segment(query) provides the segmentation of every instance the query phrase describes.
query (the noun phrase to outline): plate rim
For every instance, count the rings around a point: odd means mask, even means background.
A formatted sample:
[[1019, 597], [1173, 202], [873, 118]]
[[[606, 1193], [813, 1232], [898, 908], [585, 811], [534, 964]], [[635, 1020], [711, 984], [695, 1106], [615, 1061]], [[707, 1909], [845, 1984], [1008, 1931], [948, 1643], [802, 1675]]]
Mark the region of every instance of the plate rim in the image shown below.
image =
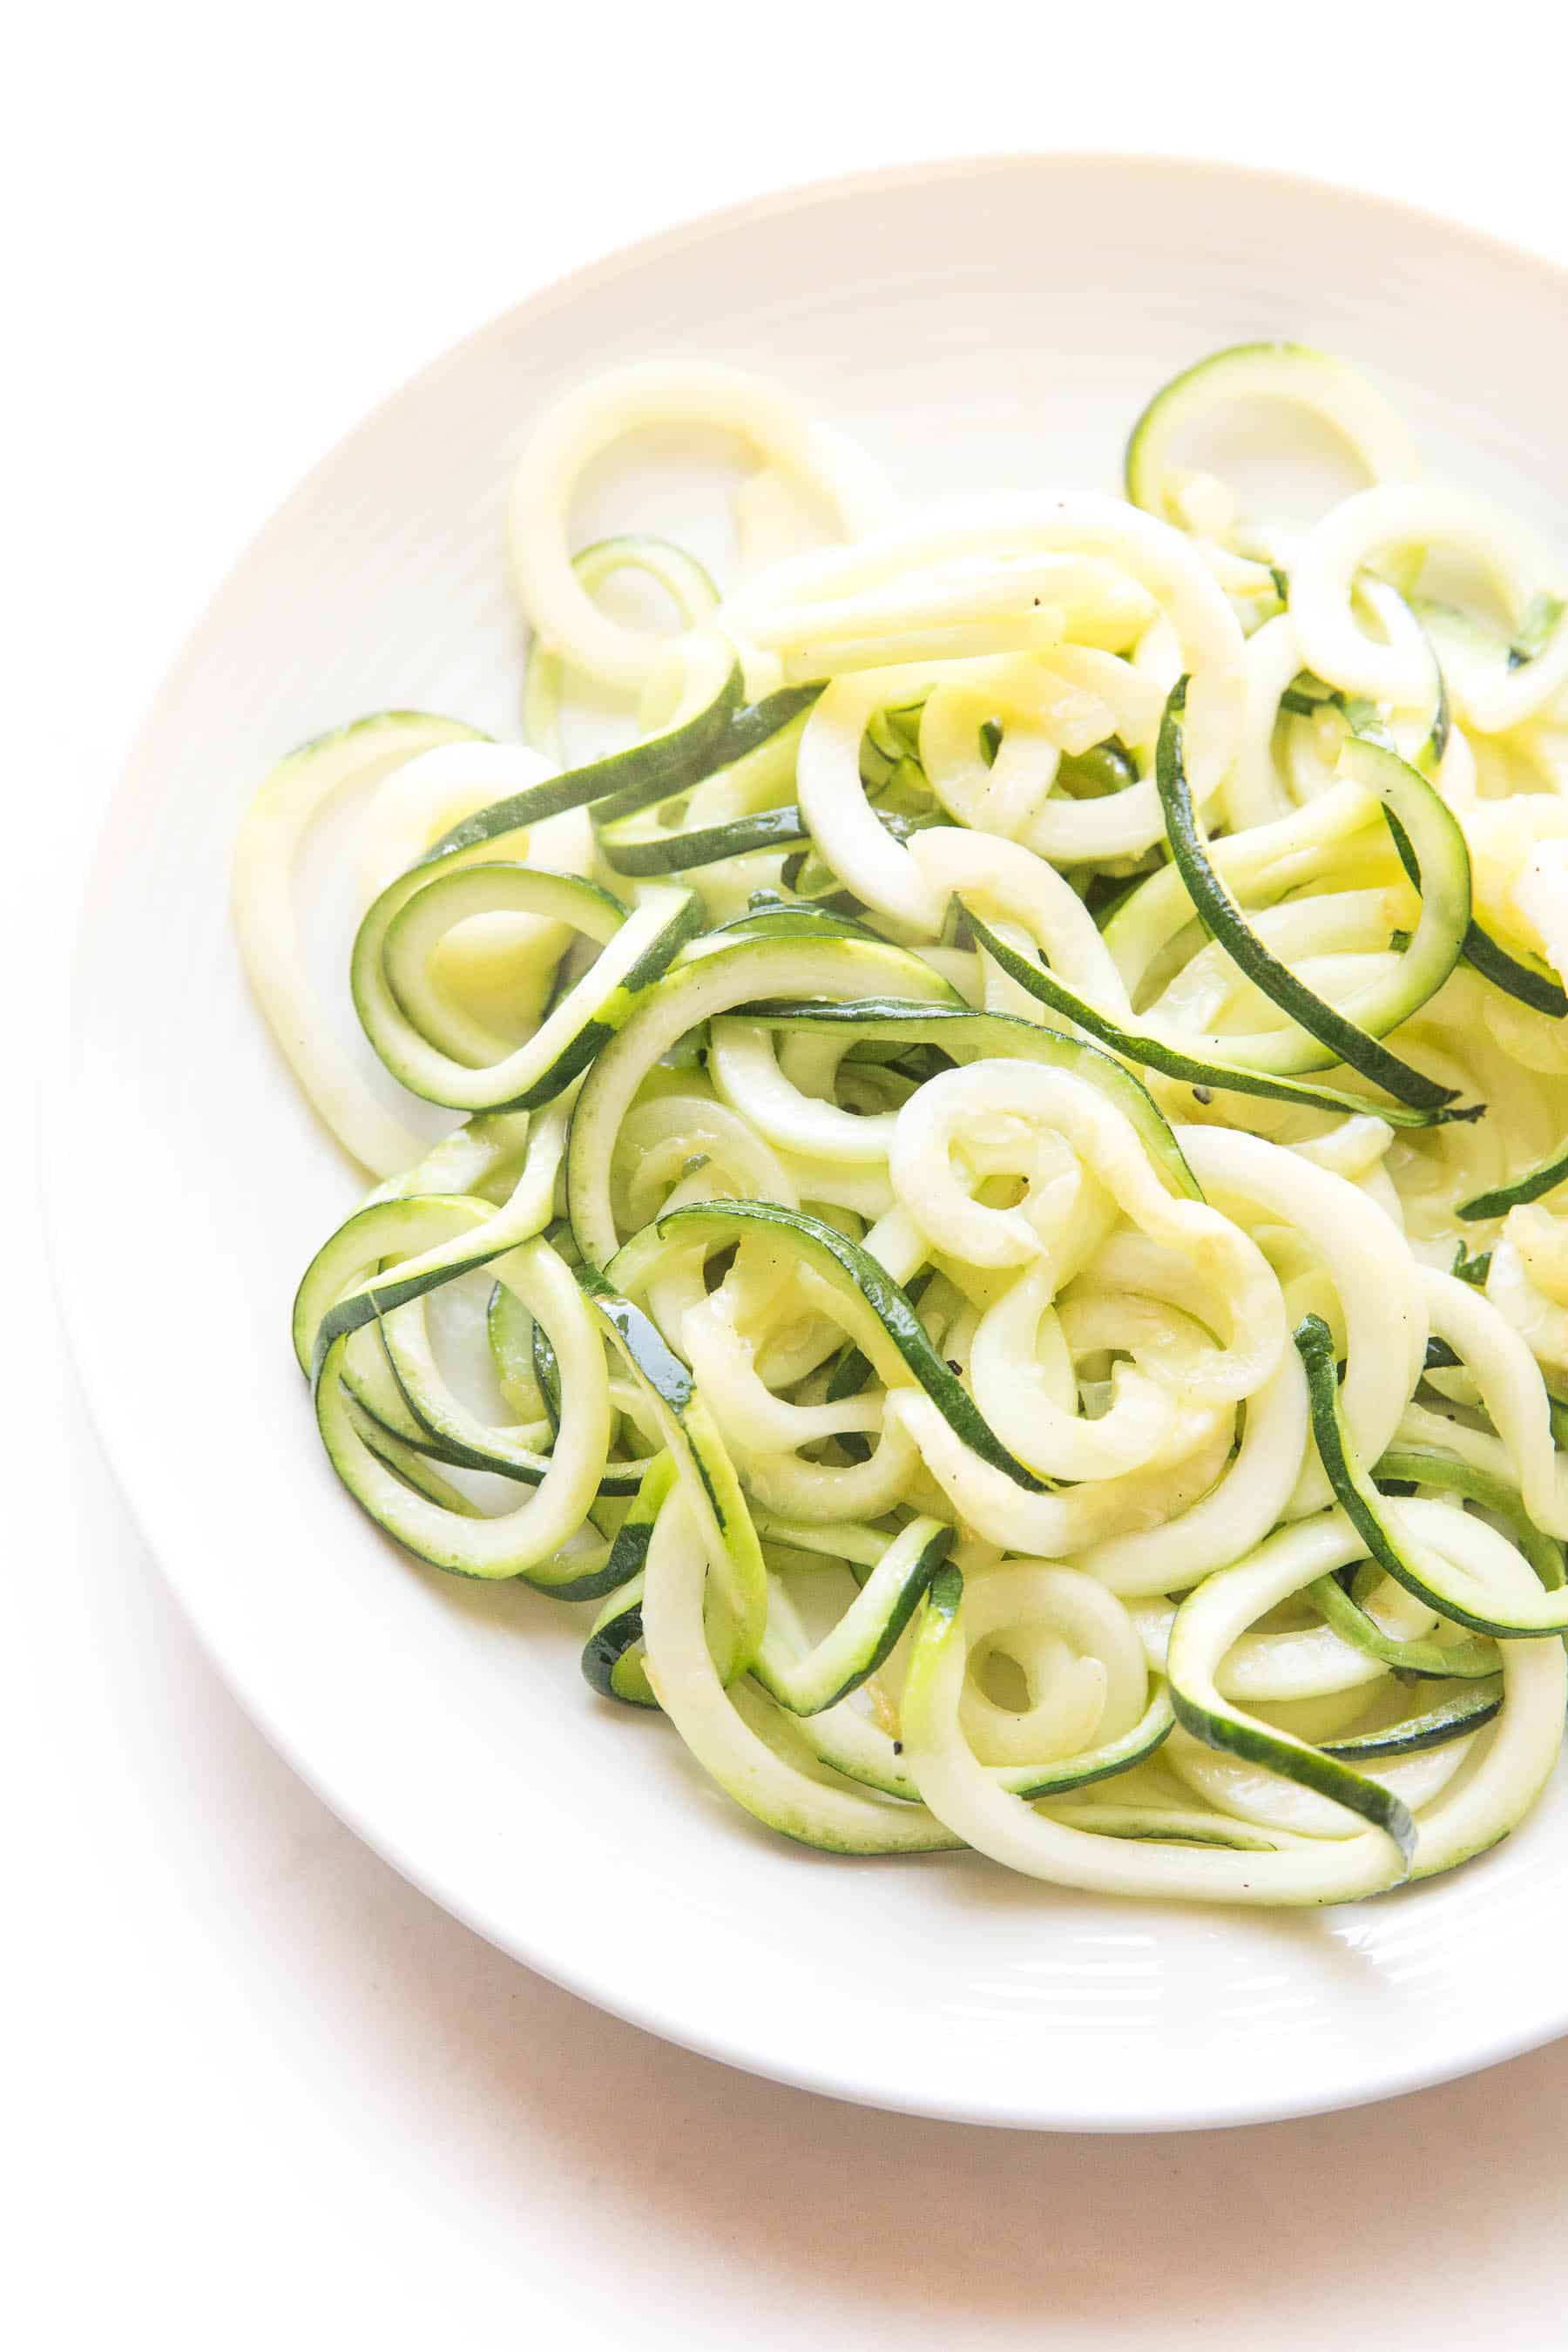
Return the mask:
[[349, 1794], [327, 1784], [263, 1696], [249, 1687], [244, 1665], [203, 1603], [204, 1580], [181, 1573], [179, 1543], [157, 1536], [156, 1481], [147, 1482], [117, 1429], [108, 1374], [98, 1371], [89, 1320], [90, 1286], [68, 1242], [61, 1177], [68, 1155], [87, 899], [102, 862], [106, 833], [142, 742], [161, 720], [211, 611], [275, 533], [283, 532], [343, 451], [392, 411], [529, 318], [542, 316], [631, 268], [658, 261], [714, 234], [879, 191], [1019, 173], [1142, 173], [1257, 184], [1403, 222], [1467, 247], [1487, 263], [1568, 295], [1568, 263], [1436, 207], [1327, 175], [1173, 151], [1089, 147], [963, 153], [863, 168], [772, 187], [753, 196], [714, 205], [609, 248], [524, 290], [412, 371], [337, 433], [209, 583], [145, 698], [133, 708], [112, 755], [112, 772], [75, 868], [68, 929], [68, 980], [57, 1022], [62, 1051], [51, 1059], [43, 1086], [42, 1234], [73, 1375], [89, 1408], [94, 1434], [132, 1526], [210, 1666], [268, 1745], [340, 1822], [417, 1891], [495, 1948], [584, 2001], [680, 2048], [766, 2080], [871, 2109], [992, 2128], [1140, 2136], [1302, 2119], [1391, 2099], [1489, 2069], [1568, 2034], [1568, 1991], [1559, 2022], [1469, 2038], [1463, 2055], [1405, 2063], [1321, 2096], [1230, 2095], [1141, 2118], [970, 2102], [848, 2079], [802, 2063], [783, 2063], [733, 2036], [668, 2012], [613, 1974], [554, 1960], [512, 1926], [486, 1916], [434, 1865], [416, 1860]]

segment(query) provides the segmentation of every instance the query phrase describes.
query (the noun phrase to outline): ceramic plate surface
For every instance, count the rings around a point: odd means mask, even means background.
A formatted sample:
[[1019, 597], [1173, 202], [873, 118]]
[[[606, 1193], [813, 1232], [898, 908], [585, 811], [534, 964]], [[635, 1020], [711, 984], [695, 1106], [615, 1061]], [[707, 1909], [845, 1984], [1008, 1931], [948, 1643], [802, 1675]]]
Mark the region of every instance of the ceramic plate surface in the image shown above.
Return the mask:
[[[1161, 380], [1217, 344], [1279, 334], [1322, 345], [1368, 367], [1406, 409], [1435, 468], [1514, 500], [1543, 529], [1568, 538], [1560, 388], [1568, 378], [1568, 287], [1550, 267], [1413, 212], [1279, 177], [1182, 163], [1064, 157], [965, 164], [864, 179], [719, 216], [626, 253], [523, 304], [419, 376], [328, 457], [247, 552], [196, 630], [148, 720], [113, 805], [87, 898], [51, 1183], [67, 1307], [95, 1412], [138, 1520], [214, 1657], [269, 1737], [347, 1822], [450, 1910], [528, 1964], [646, 2027], [759, 2073], [888, 2107], [1014, 2126], [1129, 2130], [1260, 2119], [1365, 2100], [1481, 2065], [1568, 2029], [1568, 1790], [1561, 1785], [1506, 1847], [1448, 1880], [1349, 1911], [1270, 1917], [1136, 1906], [1055, 1893], [972, 1857], [847, 1862], [812, 1855], [757, 1829], [703, 1780], [657, 1722], [595, 1703], [577, 1672], [584, 1617], [521, 1588], [471, 1588], [405, 1561], [353, 1508], [321, 1456], [286, 1334], [291, 1290], [311, 1251], [356, 1199], [356, 1178], [304, 1109], [247, 995], [226, 920], [226, 872], [238, 811], [270, 761], [307, 736], [375, 708], [421, 706], [516, 735], [521, 649], [500, 556], [502, 501], [513, 457], [542, 406], [594, 369], [642, 355], [702, 354], [767, 372], [858, 435], [915, 490], [1066, 479], [1114, 487], [1126, 426]], [[725, 453], [664, 436], [586, 488], [584, 535], [646, 522], [720, 555]], [[314, 910], [325, 970], [344, 972], [347, 907]], [[104, 1138], [115, 1138], [110, 1252], [101, 1189]]]

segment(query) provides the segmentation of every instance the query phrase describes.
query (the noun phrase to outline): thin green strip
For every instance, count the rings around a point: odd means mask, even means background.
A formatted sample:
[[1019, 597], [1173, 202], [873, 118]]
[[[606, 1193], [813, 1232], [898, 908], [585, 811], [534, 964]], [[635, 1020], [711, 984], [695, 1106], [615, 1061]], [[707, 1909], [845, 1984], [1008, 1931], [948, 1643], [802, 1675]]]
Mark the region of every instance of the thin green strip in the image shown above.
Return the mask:
[[1188, 681], [1184, 676], [1172, 688], [1159, 736], [1156, 775], [1172, 854], [1201, 920], [1246, 977], [1340, 1060], [1354, 1067], [1397, 1099], [1418, 1108], [1433, 1108], [1455, 1100], [1455, 1089], [1443, 1087], [1402, 1060], [1316, 995], [1257, 938], [1210, 861], [1185, 772], [1183, 725]]

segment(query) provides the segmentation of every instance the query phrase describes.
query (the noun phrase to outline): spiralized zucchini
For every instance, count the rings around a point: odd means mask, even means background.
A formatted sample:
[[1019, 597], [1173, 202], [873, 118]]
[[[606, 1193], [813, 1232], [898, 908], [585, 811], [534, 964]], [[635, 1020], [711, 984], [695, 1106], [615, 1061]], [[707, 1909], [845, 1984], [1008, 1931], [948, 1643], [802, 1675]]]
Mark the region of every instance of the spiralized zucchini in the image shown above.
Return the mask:
[[[489, 743], [456, 719], [384, 712], [294, 751], [267, 777], [239, 829], [235, 921], [258, 1003], [314, 1108], [375, 1185], [321, 1245], [295, 1299], [293, 1339], [329, 1460], [360, 1507], [420, 1561], [585, 1605], [583, 1703], [660, 1714], [734, 1802], [787, 1837], [840, 1854], [976, 1851], [1045, 1883], [1159, 1899], [1321, 1906], [1445, 1871], [1507, 1835], [1553, 1770], [1568, 1702], [1568, 565], [1488, 502], [1426, 479], [1398, 412], [1349, 366], [1296, 345], [1251, 345], [1197, 362], [1149, 402], [1129, 442], [1126, 495], [1040, 488], [910, 510], [871, 458], [777, 388], [727, 369], [657, 364], [608, 375], [559, 404], [525, 448], [509, 502], [508, 560], [532, 641], [520, 744]], [[742, 569], [728, 591], [678, 546], [626, 535], [572, 551], [571, 499], [583, 470], [643, 427], [724, 432], [763, 462], [736, 497]], [[1242, 510], [1224, 459], [1241, 404], [1306, 411], [1370, 480], [1307, 521]], [[338, 948], [363, 1052], [306, 976], [293, 871], [329, 802], [358, 809], [360, 925]], [[619, 747], [574, 762], [562, 747], [582, 695], [623, 710]], [[674, 630], [642, 631], [605, 592], [633, 574], [666, 598]], [[468, 1115], [433, 1144], [431, 1105]]]

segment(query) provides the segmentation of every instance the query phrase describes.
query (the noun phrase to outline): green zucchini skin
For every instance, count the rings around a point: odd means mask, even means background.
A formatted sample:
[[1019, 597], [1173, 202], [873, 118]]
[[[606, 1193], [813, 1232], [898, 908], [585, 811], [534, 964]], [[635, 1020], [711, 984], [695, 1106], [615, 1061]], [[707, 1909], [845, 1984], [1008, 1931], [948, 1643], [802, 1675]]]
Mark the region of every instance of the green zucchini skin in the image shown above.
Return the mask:
[[1407, 1869], [1415, 1855], [1416, 1830], [1414, 1817], [1403, 1801], [1338, 1757], [1272, 1730], [1238, 1712], [1205, 1706], [1190, 1698], [1173, 1681], [1172, 1695], [1176, 1724], [1214, 1750], [1273, 1772], [1348, 1809], [1389, 1836], [1399, 1849]]
[[1492, 1679], [1499, 1670], [1495, 1644], [1480, 1640], [1448, 1646], [1431, 1640], [1405, 1640], [1385, 1634], [1335, 1575], [1324, 1575], [1307, 1588], [1306, 1598], [1341, 1637], [1396, 1673], [1429, 1679]]
[[751, 1511], [726, 1446], [689, 1370], [669, 1349], [651, 1319], [616, 1287], [616, 1282], [585, 1261], [574, 1270], [580, 1287], [604, 1323], [624, 1361], [649, 1403], [676, 1470], [707, 1534], [713, 1565], [723, 1570], [735, 1624], [727, 1674], [730, 1679], [750, 1665], [764, 1631], [766, 1616], [766, 1570]]
[[1548, 1591], [1562, 1589], [1566, 1581], [1563, 1543], [1536, 1528], [1526, 1513], [1519, 1489], [1461, 1459], [1426, 1446], [1392, 1447], [1381, 1456], [1374, 1468], [1374, 1479], [1385, 1487], [1397, 1484], [1430, 1487], [1474, 1503], [1504, 1522], [1510, 1536]]
[[604, 817], [612, 822], [663, 799], [671, 798], [758, 748], [815, 699], [819, 688], [789, 688], [749, 707], [743, 703], [741, 669], [732, 657], [723, 666], [721, 654], [712, 698], [689, 720], [628, 749], [568, 772], [479, 810], [441, 835], [411, 870], [416, 873], [455, 856], [573, 809], [603, 804]]
[[1509, 647], [1507, 661], [1510, 671], [1525, 667], [1544, 652], [1564, 614], [1563, 601], [1545, 592], [1533, 597], [1521, 617]]
[[[547, 1333], [536, 1321], [521, 1339], [514, 1326], [521, 1312], [511, 1294], [498, 1283], [492, 1291], [486, 1324], [492, 1357], [504, 1391], [509, 1376], [513, 1376], [525, 1348], [531, 1378], [552, 1428], [560, 1430], [561, 1388], [555, 1351]], [[599, 1496], [611, 1500], [637, 1496], [652, 1458], [609, 1463], [599, 1483]], [[502, 1464], [475, 1462], [468, 1466], [499, 1468], [508, 1475]], [[438, 1442], [430, 1449], [438, 1452]]]
[[[1183, 678], [1172, 688], [1160, 732], [1155, 769], [1172, 854], [1201, 920], [1246, 976], [1338, 1060], [1356, 1068], [1397, 1100], [1417, 1108], [1435, 1109], [1455, 1101], [1455, 1090], [1438, 1086], [1315, 994], [1257, 938], [1211, 863], [1185, 772], [1184, 731], [1187, 680]], [[1452, 952], [1434, 988], [1458, 959], [1469, 917], [1468, 862], [1459, 830], [1445, 809], [1442, 813], [1458, 846], [1443, 878], [1456, 904], [1446, 928], [1451, 934]], [[1390, 762], [1442, 809], [1422, 778], [1394, 755], [1363, 743], [1356, 747], [1369, 759]], [[1408, 1014], [1432, 992], [1429, 988], [1403, 1009]], [[1385, 790], [1398, 790], [1397, 778], [1385, 782]]]
[[1465, 934], [1464, 959], [1499, 990], [1537, 1011], [1554, 1018], [1568, 1016], [1568, 992], [1554, 977], [1515, 958], [1473, 919]]
[[561, 1416], [561, 1386], [555, 1353], [547, 1334], [536, 1324], [531, 1335], [531, 1347], [534, 1373], [545, 1407], [546, 1413], [558, 1434]]
[[1163, 1677], [1153, 1677], [1149, 1704], [1142, 1717], [1121, 1739], [1048, 1766], [995, 1768], [1001, 1783], [1028, 1802], [1059, 1795], [1110, 1780], [1153, 1757], [1176, 1724], [1170, 1686]]
[[[841, 1402], [858, 1394], [873, 1378], [873, 1367], [859, 1349], [849, 1343], [840, 1352], [827, 1381], [824, 1399], [826, 1402]], [[859, 1433], [845, 1432], [835, 1442], [850, 1461], [862, 1461], [870, 1457], [870, 1441]], [[917, 1307], [935, 1271], [928, 1266], [916, 1274], [902, 1288], [910, 1307]]]
[[653, 1456], [637, 1486], [636, 1496], [612, 1542], [606, 1570], [617, 1578], [591, 1629], [582, 1654], [582, 1671], [590, 1686], [605, 1698], [649, 1710], [659, 1706], [639, 1655], [642, 1636], [641, 1602], [646, 1562], [654, 1525], [679, 1474], [668, 1452]]
[[1568, 1181], [1568, 1146], [1507, 1184], [1473, 1195], [1458, 1204], [1456, 1215], [1468, 1222], [1505, 1216], [1511, 1208], [1537, 1201]]
[[[409, 1419], [398, 1433], [426, 1456], [447, 1465], [504, 1477], [531, 1486], [540, 1485], [550, 1468], [550, 1454], [527, 1448], [500, 1432], [493, 1444], [453, 1424], [449, 1410], [431, 1402], [420, 1385], [417, 1366], [409, 1364], [395, 1328], [383, 1319], [381, 1328], [388, 1364], [399, 1399]], [[529, 1344], [544, 1406], [543, 1417], [556, 1438], [561, 1426], [561, 1386], [555, 1349], [542, 1325], [534, 1322]], [[648, 1465], [647, 1459], [608, 1463], [598, 1482], [597, 1494], [605, 1500], [636, 1496]]]
[[[1289, 339], [1238, 343], [1207, 354], [1176, 374], [1154, 392], [1135, 421], [1125, 446], [1122, 472], [1125, 495], [1131, 503], [1169, 520], [1161, 497], [1162, 460], [1169, 457], [1173, 435], [1209, 402], [1260, 397], [1302, 401], [1328, 418], [1356, 451], [1373, 479], [1414, 471], [1416, 454], [1405, 421], [1379, 392], [1333, 356]], [[1287, 596], [1280, 573], [1275, 574], [1282, 602]]]
[[349, 1404], [349, 1415], [368, 1448], [410, 1491], [461, 1517], [479, 1517], [478, 1507], [437, 1471], [418, 1447], [410, 1444], [359, 1407], [344, 1384]]
[[856, 939], [881, 948], [888, 943], [858, 919], [818, 900], [785, 899], [781, 895], [760, 891], [753, 893], [747, 911], [711, 927], [705, 937], [728, 944], [765, 938], [825, 939]]
[[[702, 926], [702, 903], [694, 892], [674, 890], [632, 912], [599, 886], [518, 864], [498, 862], [451, 866], [417, 887], [418, 868], [392, 884], [365, 916], [356, 938], [350, 984], [363, 1029], [384, 1066], [409, 1092], [448, 1107], [489, 1115], [524, 1112], [551, 1103], [583, 1074]], [[530, 1041], [491, 1069], [477, 1070], [432, 1045], [403, 1012], [396, 980], [403, 929], [431, 903], [455, 895], [458, 912], [501, 908], [559, 917], [601, 937], [601, 958], [576, 982]]]
[[[600, 1598], [611, 1587], [606, 1570], [607, 1546], [595, 1547], [580, 1554], [544, 1557], [526, 1549], [498, 1560], [477, 1557], [460, 1534], [466, 1521], [477, 1532], [490, 1525], [469, 1501], [421, 1459], [418, 1453], [362, 1414], [337, 1372], [344, 1342], [341, 1338], [329, 1350], [313, 1395], [321, 1445], [341, 1481], [361, 1508], [410, 1553], [447, 1574], [484, 1581], [521, 1580], [551, 1599], [573, 1601]], [[354, 1440], [417, 1498], [435, 1504], [458, 1524], [434, 1539], [418, 1536], [367, 1490], [355, 1453]]]
[[[549, 1455], [487, 1450], [465, 1439], [430, 1416], [423, 1401], [406, 1376], [389, 1337], [384, 1318], [382, 1331], [392, 1375], [403, 1402], [422, 1433], [416, 1443], [421, 1453], [447, 1465], [498, 1475], [532, 1486], [541, 1484], [549, 1468]], [[552, 1427], [559, 1433], [559, 1412], [552, 1416]]]
[[625, 1244], [608, 1271], [612, 1283], [624, 1289], [640, 1289], [670, 1244], [700, 1236], [728, 1244], [750, 1229], [786, 1238], [833, 1286], [871, 1310], [903, 1364], [965, 1444], [983, 1460], [1028, 1492], [1042, 1493], [1048, 1489], [1003, 1446], [957, 1379], [936, 1351], [906, 1293], [871, 1255], [833, 1226], [807, 1213], [752, 1200], [691, 1203], [665, 1213]]
[[[1562, 1018], [1568, 1014], [1568, 993], [1552, 975], [1511, 955], [1472, 917], [1465, 930], [1461, 953], [1463, 960], [1502, 992], [1551, 1017]], [[1391, 810], [1386, 816], [1398, 856], [1410, 881], [1420, 888], [1419, 868], [1407, 835]]]
[[[337, 1343], [374, 1324], [386, 1339], [388, 1317], [457, 1278], [491, 1264], [517, 1242], [514, 1232], [486, 1242], [482, 1228], [498, 1221], [493, 1204], [456, 1195], [404, 1195], [370, 1203], [344, 1223], [318, 1253], [299, 1286], [294, 1311], [295, 1352], [314, 1390]], [[394, 1347], [385, 1348], [385, 1363], [394, 1388], [380, 1410], [353, 1380], [340, 1355], [340, 1372], [359, 1407], [361, 1433], [389, 1466], [406, 1476], [405, 1454], [412, 1452], [431, 1464], [484, 1473], [537, 1487], [549, 1469], [549, 1455], [487, 1449], [462, 1439], [430, 1417], [405, 1375]], [[415, 1253], [441, 1260], [406, 1272], [395, 1264], [332, 1299], [339, 1272], [352, 1261], [376, 1265], [399, 1255], [410, 1236], [455, 1223], [459, 1235], [445, 1248]], [[636, 1494], [643, 1465], [610, 1465], [600, 1483], [599, 1493], [610, 1496]], [[535, 1360], [554, 1367], [553, 1349], [541, 1325], [531, 1334]], [[542, 1383], [548, 1416], [559, 1427], [559, 1381]], [[459, 1248], [463, 1223], [479, 1227], [474, 1248]], [[395, 1441], [395, 1454], [383, 1441]], [[374, 1437], [363, 1426], [374, 1423]]]
[[952, 1527], [924, 1517], [912, 1522], [887, 1543], [847, 1614], [805, 1659], [786, 1664], [772, 1655], [765, 1642], [752, 1664], [752, 1676], [775, 1702], [801, 1717], [822, 1714], [848, 1696], [886, 1662], [949, 1552], [956, 1532]]
[[[809, 830], [798, 807], [792, 803], [736, 814], [723, 823], [699, 827], [662, 824], [656, 802], [651, 804], [639, 786], [617, 793], [594, 808], [594, 824], [601, 856], [617, 872], [640, 877], [673, 874], [763, 850], [792, 849], [810, 841]], [[745, 740], [742, 760], [763, 754], [766, 771], [754, 781], [774, 792], [793, 775], [794, 753], [808, 711], [821, 688], [790, 688], [749, 708], [732, 722], [736, 739]]]
[[[701, 628], [710, 622], [720, 603], [720, 592], [709, 572], [688, 551], [666, 540], [646, 534], [618, 533], [587, 544], [571, 557], [572, 569], [584, 590], [593, 596], [616, 574], [627, 571], [638, 572], [665, 590], [687, 631]], [[559, 708], [565, 665], [561, 655], [536, 635], [528, 651], [522, 699], [524, 740], [541, 750], [559, 742]]]
[[1391, 1577], [1443, 1616], [1470, 1631], [1502, 1640], [1552, 1637], [1568, 1632], [1568, 1591], [1560, 1587], [1546, 1593], [1557, 1604], [1524, 1618], [1479, 1610], [1443, 1575], [1441, 1563], [1416, 1559], [1387, 1521], [1382, 1497], [1369, 1474], [1357, 1459], [1341, 1410], [1332, 1337], [1321, 1318], [1309, 1314], [1298, 1328], [1294, 1339], [1307, 1373], [1312, 1435], [1334, 1496], [1366, 1547], [1368, 1555]]
[[[1039, 964], [1029, 962], [997, 935], [972, 908], [963, 908], [975, 939], [1000, 969], [1051, 1011], [1084, 1028], [1113, 1053], [1181, 1082], [1214, 1089], [1229, 1090], [1344, 1115], [1364, 1113], [1370, 1107], [1366, 1099], [1313, 1081], [1255, 1070], [1243, 1064], [1188, 1053], [1142, 1027], [1129, 1026], [1102, 1013]], [[1392, 1102], [1376, 1104], [1377, 1114], [1394, 1126], [1421, 1127], [1476, 1117], [1474, 1108], [1421, 1107]]]
[[[584, 1019], [573, 1046], [548, 1067], [534, 1070], [509, 1095], [483, 1102], [460, 1079], [455, 1091], [421, 1076], [418, 1060], [397, 1048], [397, 1009], [384, 972], [388, 946], [409, 902], [479, 863], [483, 850], [569, 810], [590, 806], [612, 824], [657, 801], [674, 796], [763, 744], [808, 708], [817, 689], [790, 689], [749, 706], [742, 703], [741, 669], [728, 643], [714, 635], [706, 644], [713, 692], [695, 715], [632, 747], [494, 802], [453, 826], [383, 892], [360, 923], [351, 965], [351, 989], [363, 1026], [393, 1075], [415, 1092], [466, 1108], [516, 1109], [549, 1100], [579, 1076], [631, 1008], [617, 990], [605, 1008], [593, 1006], [591, 986], [583, 1000]], [[623, 978], [623, 988], [634, 1001], [701, 925], [701, 904], [693, 895], [683, 929], [652, 943], [649, 961]], [[595, 886], [576, 886], [585, 903]], [[613, 908], [618, 903], [601, 891], [595, 895]], [[571, 887], [568, 878], [555, 877], [563, 891]]]
[[[454, 1195], [416, 1196], [370, 1203], [343, 1223], [316, 1254], [300, 1282], [295, 1297], [292, 1323], [296, 1357], [314, 1387], [327, 1355], [336, 1341], [503, 1254], [516, 1236], [486, 1244], [479, 1230], [497, 1218], [492, 1203]], [[434, 1256], [439, 1251], [441, 1260], [416, 1272], [378, 1273], [384, 1260], [422, 1255]], [[466, 1252], [460, 1244], [465, 1230], [479, 1236]], [[369, 1278], [354, 1279], [365, 1266], [374, 1270]]]
[[[1500, 991], [1551, 1017], [1568, 1016], [1568, 993], [1552, 973], [1536, 963], [1526, 963], [1503, 948], [1472, 916], [1463, 938], [1462, 959]], [[1380, 749], [1394, 750], [1374, 706], [1324, 686], [1309, 673], [1302, 673], [1280, 698], [1280, 709], [1306, 716], [1329, 707], [1341, 710], [1352, 732]], [[1415, 761], [1418, 771], [1431, 779], [1440, 768], [1451, 731], [1451, 712], [1443, 668], [1433, 652], [1437, 685], [1436, 708], [1430, 737]], [[1419, 869], [1407, 835], [1390, 811], [1388, 820], [1398, 854], [1411, 882], [1420, 888]]]
[[791, 803], [720, 824], [654, 839], [639, 839], [606, 822], [596, 828], [601, 851], [607, 863], [625, 875], [645, 877], [686, 871], [757, 851], [791, 848], [811, 839], [799, 806]]
[[1496, 1718], [1502, 1706], [1502, 1679], [1500, 1673], [1468, 1684], [1462, 1692], [1449, 1696], [1423, 1712], [1384, 1729], [1343, 1740], [1324, 1742], [1323, 1753], [1347, 1763], [1371, 1766], [1441, 1746], [1479, 1730]]
[[1170, 1636], [1166, 1667], [1175, 1722], [1184, 1731], [1215, 1751], [1287, 1780], [1355, 1813], [1391, 1840], [1407, 1874], [1414, 1857], [1416, 1836], [1415, 1819], [1405, 1802], [1386, 1788], [1315, 1746], [1269, 1726], [1231, 1704], [1219, 1692], [1215, 1677], [1220, 1660], [1199, 1622], [1212, 1590], [1250, 1574], [1250, 1564], [1244, 1560], [1216, 1571], [1177, 1608]]
[[643, 1581], [640, 1573], [612, 1592], [591, 1630], [582, 1654], [581, 1667], [585, 1682], [599, 1696], [646, 1711], [658, 1711], [658, 1705], [639, 1656], [643, 1632], [640, 1604]]

